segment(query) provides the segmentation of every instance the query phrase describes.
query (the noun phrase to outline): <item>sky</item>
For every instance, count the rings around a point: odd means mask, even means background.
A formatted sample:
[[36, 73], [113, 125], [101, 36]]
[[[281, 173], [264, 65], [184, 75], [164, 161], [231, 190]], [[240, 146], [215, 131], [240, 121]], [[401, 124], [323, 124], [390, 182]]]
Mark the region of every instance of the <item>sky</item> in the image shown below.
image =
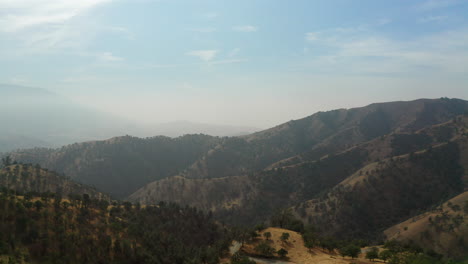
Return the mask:
[[127, 118], [149, 123], [171, 122], [177, 120], [267, 128], [289, 120], [301, 118], [319, 111], [362, 106], [376, 102], [444, 97], [468, 99], [468, 1], [464, 0], [358, 0], [316, 0], [80, 0], [0, 0], [0, 83], [44, 88], [67, 97], [82, 104]]

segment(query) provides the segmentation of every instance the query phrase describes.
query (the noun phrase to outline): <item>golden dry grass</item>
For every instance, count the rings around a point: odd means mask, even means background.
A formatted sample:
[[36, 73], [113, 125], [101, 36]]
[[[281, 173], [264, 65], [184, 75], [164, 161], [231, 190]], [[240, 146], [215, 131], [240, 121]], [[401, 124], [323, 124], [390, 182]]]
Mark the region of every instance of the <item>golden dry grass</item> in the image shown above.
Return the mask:
[[[357, 259], [352, 260], [348, 258], [344, 259], [336, 253], [331, 254], [319, 248], [314, 248], [310, 251], [304, 246], [304, 242], [301, 235], [296, 232], [280, 228], [270, 227], [260, 232], [260, 237], [252, 243], [246, 244], [240, 249], [247, 254], [256, 254], [254, 249], [256, 245], [267, 240], [262, 236], [266, 232], [270, 232], [272, 235], [268, 242], [276, 250], [283, 248], [288, 251], [288, 257], [287, 261], [294, 263], [301, 264], [347, 264], [352, 263], [366, 264], [371, 263], [370, 261], [363, 259], [363, 256]], [[283, 233], [289, 233], [290, 235], [287, 243], [283, 243], [280, 238]]]

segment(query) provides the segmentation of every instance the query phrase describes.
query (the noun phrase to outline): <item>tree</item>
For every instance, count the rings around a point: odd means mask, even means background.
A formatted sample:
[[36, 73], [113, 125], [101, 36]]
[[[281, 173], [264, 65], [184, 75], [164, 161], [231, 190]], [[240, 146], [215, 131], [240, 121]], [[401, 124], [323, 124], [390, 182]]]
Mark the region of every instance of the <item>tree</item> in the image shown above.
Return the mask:
[[349, 256], [353, 259], [358, 257], [360, 252], [361, 252], [361, 250], [359, 246], [354, 245], [350, 245], [348, 249], [348, 256]]
[[324, 249], [328, 250], [330, 252], [334, 251], [337, 247], [338, 249], [338, 243], [334, 238], [330, 237], [325, 237], [320, 240], [320, 246]]
[[34, 206], [38, 212], [39, 211], [43, 208], [43, 203], [39, 200], [37, 200], [34, 204]]
[[341, 256], [343, 257], [348, 256], [352, 258], [353, 259], [359, 256], [359, 254], [361, 251], [360, 247], [353, 244], [351, 244], [340, 248], [339, 251]]
[[290, 235], [289, 233], [282, 233], [281, 237], [280, 238], [283, 243], [284, 243], [289, 239]]
[[271, 232], [266, 232], [262, 235], [267, 239], [265, 240], [269, 240], [270, 239], [272, 235]]
[[262, 242], [255, 247], [255, 251], [260, 254], [267, 257], [272, 257], [275, 252], [275, 249], [273, 248], [265, 242]]
[[383, 251], [379, 253], [379, 258], [383, 260], [385, 262], [389, 259], [391, 258], [392, 254], [390, 250], [383, 250]]
[[311, 240], [306, 240], [304, 241], [304, 245], [307, 249], [308, 247], [309, 253], [311, 250], [315, 245], [315, 243]]
[[372, 247], [366, 254], [366, 258], [370, 260], [371, 261], [372, 261], [377, 258], [379, 257], [379, 252], [378, 248], [374, 247]]
[[281, 248], [281, 249], [277, 251], [277, 253], [281, 258], [285, 258], [287, 256], [288, 252], [288, 251], [283, 248]]
[[2, 163], [4, 167], [9, 167], [7, 166], [11, 165], [11, 157], [9, 156], [5, 156], [7, 157], [2, 158]]
[[246, 256], [242, 255], [238, 252], [231, 257], [231, 264], [256, 264], [256, 262], [251, 260]]

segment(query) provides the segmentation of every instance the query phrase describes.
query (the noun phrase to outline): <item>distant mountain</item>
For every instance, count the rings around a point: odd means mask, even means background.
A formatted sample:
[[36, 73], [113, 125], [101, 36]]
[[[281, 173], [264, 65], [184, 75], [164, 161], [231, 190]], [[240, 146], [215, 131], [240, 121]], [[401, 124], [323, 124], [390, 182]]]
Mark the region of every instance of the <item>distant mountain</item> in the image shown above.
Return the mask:
[[73, 179], [83, 183], [95, 186], [117, 198], [123, 198], [150, 182], [181, 173], [191, 164], [200, 158], [220, 141], [220, 138], [204, 135], [187, 135], [176, 138], [170, 138], [161, 136], [143, 139], [129, 136], [118, 137], [107, 140], [79, 143], [68, 145], [58, 149], [48, 149], [40, 148], [18, 151], [11, 154], [13, 160], [29, 163], [38, 164], [44, 167], [64, 173]]
[[52, 147], [53, 145], [47, 142], [37, 138], [35, 138], [24, 136], [17, 134], [13, 134], [3, 133], [5, 134], [0, 134], [0, 152], [3, 151], [9, 151], [19, 149], [25, 149], [35, 147]]
[[22, 194], [29, 192], [39, 194], [49, 192], [59, 194], [65, 198], [74, 195], [79, 195], [88, 194], [93, 199], [102, 199], [109, 200], [109, 196], [98, 191], [94, 188], [83, 184], [78, 183], [64, 176], [52, 171], [28, 164], [16, 164], [5, 167], [0, 170], [0, 187], [15, 191]]
[[187, 121], [175, 121], [177, 122], [160, 123], [152, 125], [146, 125], [149, 127], [145, 133], [153, 136], [158, 135], [173, 137], [177, 137], [182, 136], [188, 134], [204, 134], [214, 136], [218, 136], [222, 137], [227, 136], [241, 136], [253, 133], [253, 132], [261, 130], [260, 129], [252, 127], [235, 126], [221, 125], [212, 124], [198, 123]]
[[36, 147], [55, 146], [89, 140], [103, 139], [118, 135], [124, 135], [129, 133], [131, 127], [135, 127], [134, 123], [95, 110], [84, 107], [66, 98], [43, 89], [0, 84], [0, 94], [3, 100], [0, 106], [0, 111], [6, 114], [0, 115], [0, 148], [0, 152], [10, 151], [15, 149]]
[[216, 136], [236, 136], [248, 134], [259, 130], [255, 128], [206, 124], [183, 121], [164, 123], [143, 124], [135, 121], [126, 120], [97, 110], [82, 106], [65, 97], [44, 89], [10, 85], [0, 84], [0, 95], [3, 99], [0, 105], [0, 111], [6, 114], [0, 115], [0, 152], [6, 152], [18, 149], [23, 149], [37, 147], [57, 147], [78, 142], [94, 140], [102, 140], [117, 136], [132, 135], [143, 137], [163, 136], [178, 137], [187, 134], [206, 134]]

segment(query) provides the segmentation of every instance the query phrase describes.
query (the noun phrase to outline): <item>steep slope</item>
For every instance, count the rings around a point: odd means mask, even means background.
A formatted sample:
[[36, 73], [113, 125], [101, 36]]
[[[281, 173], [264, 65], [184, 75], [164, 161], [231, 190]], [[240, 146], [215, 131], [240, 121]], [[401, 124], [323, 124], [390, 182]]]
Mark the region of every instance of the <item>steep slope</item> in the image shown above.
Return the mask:
[[19, 193], [25, 193], [29, 192], [34, 193], [45, 193], [47, 192], [59, 194], [64, 197], [69, 197], [73, 195], [80, 195], [87, 194], [94, 199], [104, 199], [109, 200], [109, 196], [98, 191], [94, 188], [86, 185], [75, 182], [63, 176], [49, 170], [43, 169], [38, 166], [33, 166], [29, 164], [18, 164], [5, 167], [0, 170], [0, 187], [15, 191]]
[[162, 201], [168, 201], [175, 202], [182, 205], [188, 205], [196, 207], [205, 211], [215, 211], [221, 208], [226, 209], [236, 208], [243, 204], [250, 196], [254, 196], [254, 189], [249, 178], [245, 176], [238, 176], [210, 179], [189, 179], [179, 176], [172, 177], [153, 182], [140, 189], [127, 198], [133, 202], [138, 202], [144, 204], [156, 204]]
[[328, 226], [326, 233], [343, 237], [367, 237], [371, 238], [388, 227], [404, 220], [446, 199], [462, 192], [467, 186], [467, 169], [466, 165], [468, 158], [468, 133], [455, 140], [426, 150], [394, 157], [370, 164], [361, 169], [319, 198], [302, 203], [295, 207], [298, 216], [308, 223]]
[[188, 135], [179, 138], [157, 137], [143, 139], [129, 136], [113, 138], [109, 140], [80, 143], [66, 146], [59, 149], [36, 149], [19, 151], [12, 154], [12, 159], [27, 163], [39, 164], [44, 167], [63, 173], [75, 180], [94, 186], [118, 198], [125, 197], [150, 182], [181, 173], [186, 168], [219, 142], [219, 138], [203, 135]]
[[424, 99], [406, 102], [395, 102], [374, 104], [364, 107], [347, 110], [343, 109], [326, 112], [320, 112], [305, 118], [288, 122], [279, 126], [239, 138], [228, 138], [192, 166], [184, 176], [191, 178], [212, 178], [246, 174], [265, 169], [273, 163], [304, 153], [303, 155], [298, 157], [299, 161], [315, 160], [325, 155], [341, 151], [355, 145], [393, 132], [410, 133], [429, 126], [448, 121], [458, 115], [468, 112], [468, 101], [441, 98], [432, 100]]
[[[461, 138], [463, 134], [468, 133], [468, 116], [459, 116], [448, 122], [423, 129], [411, 134], [394, 133], [360, 144], [342, 152], [327, 156], [315, 161], [309, 161], [283, 167], [275, 167], [262, 171], [244, 176], [204, 179], [200, 180], [183, 178], [184, 185], [180, 182], [183, 177], [169, 178], [161, 182], [156, 182], [146, 186], [130, 196], [130, 200], [145, 203], [154, 203], [160, 200], [173, 200], [185, 204], [191, 204], [201, 208], [213, 210], [215, 214], [227, 221], [248, 223], [262, 221], [279, 208], [291, 206], [316, 197], [338, 184], [368, 165], [372, 166], [388, 158], [408, 152], [413, 152], [444, 143], [449, 139], [455, 140]], [[298, 210], [302, 216], [306, 216], [304, 207], [299, 205]], [[232, 201], [236, 201], [236, 207], [228, 206]], [[216, 197], [214, 201], [209, 201], [206, 197]], [[227, 183], [221, 186], [219, 182]], [[174, 197], [173, 193], [180, 194]]]
[[436, 208], [422, 214], [416, 216], [389, 228], [383, 232], [388, 240], [411, 241], [424, 248], [428, 248], [447, 256], [451, 256], [456, 258], [463, 259], [468, 257], [468, 242], [466, 239], [468, 235], [468, 193], [467, 191], [453, 198]]

